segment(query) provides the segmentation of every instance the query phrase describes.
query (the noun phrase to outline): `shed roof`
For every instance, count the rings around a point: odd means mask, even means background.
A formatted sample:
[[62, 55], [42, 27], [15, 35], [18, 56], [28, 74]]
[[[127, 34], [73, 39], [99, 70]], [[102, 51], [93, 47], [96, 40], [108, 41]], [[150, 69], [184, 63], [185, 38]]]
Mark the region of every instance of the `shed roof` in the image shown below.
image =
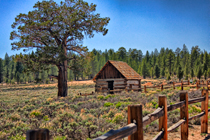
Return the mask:
[[102, 71], [103, 71], [105, 67], [106, 67], [108, 63], [112, 64], [124, 77], [129, 80], [130, 78], [130, 80], [133, 79], [141, 79], [141, 76], [134, 70], [125, 62], [119, 61], [108, 60], [101, 70], [96, 75], [93, 79], [95, 81], [101, 72]]

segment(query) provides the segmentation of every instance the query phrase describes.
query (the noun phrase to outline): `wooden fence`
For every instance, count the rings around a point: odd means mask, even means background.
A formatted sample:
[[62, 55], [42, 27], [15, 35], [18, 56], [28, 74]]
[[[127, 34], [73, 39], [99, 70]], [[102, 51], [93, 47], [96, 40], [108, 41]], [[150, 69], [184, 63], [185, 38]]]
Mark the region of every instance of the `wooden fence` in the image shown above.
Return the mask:
[[[187, 140], [188, 138], [188, 122], [197, 118], [201, 117], [201, 133], [208, 133], [208, 111], [210, 111], [210, 109], [208, 109], [208, 99], [209, 101], [208, 90], [203, 89], [202, 92], [201, 97], [188, 100], [188, 95], [187, 91], [180, 91], [180, 102], [176, 103], [177, 104], [169, 105], [167, 107], [167, 100], [166, 96], [163, 95], [159, 96], [159, 107], [152, 113], [144, 117], [142, 117], [142, 105], [132, 105], [128, 106], [128, 125], [120, 129], [116, 130], [111, 130], [105, 134], [99, 137], [94, 139], [95, 140], [102, 140], [121, 139], [127, 137], [128, 137], [128, 140], [143, 140], [143, 126], [145, 126], [158, 119], [159, 119], [159, 133], [152, 139], [155, 140], [167, 140], [168, 133], [172, 132], [174, 130], [180, 126], [181, 126], [181, 140]], [[167, 113], [178, 108], [180, 108], [180, 120], [169, 128], [167, 128]], [[188, 109], [188, 105], [198, 102], [201, 102], [201, 108], [202, 112], [197, 115], [190, 117], [189, 118]]]
[[184, 87], [190, 87], [198, 89], [204, 87], [202, 88], [206, 87], [209, 91], [210, 89], [209, 84], [210, 86], [210, 80], [207, 80], [205, 83], [202, 79], [202, 81], [198, 80], [195, 85], [191, 85], [189, 80], [185, 81], [181, 81], [180, 83], [177, 83], [173, 82], [172, 84], [168, 84], [164, 85], [163, 84], [155, 86], [146, 86], [145, 84], [143, 88], [141, 88], [146, 94], [147, 90], [147, 89], [154, 88], [160, 88], [161, 92], [162, 91], [165, 89], [172, 88], [172, 86], [174, 90], [175, 88], [176, 87], [181, 87], [181, 89], [182, 91]]

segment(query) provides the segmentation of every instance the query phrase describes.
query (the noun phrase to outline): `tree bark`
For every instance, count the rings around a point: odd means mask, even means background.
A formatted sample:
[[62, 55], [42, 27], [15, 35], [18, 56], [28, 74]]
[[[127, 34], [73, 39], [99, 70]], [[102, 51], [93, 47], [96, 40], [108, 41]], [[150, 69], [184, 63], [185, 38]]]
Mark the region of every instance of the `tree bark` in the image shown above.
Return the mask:
[[59, 71], [58, 78], [58, 96], [62, 97], [66, 97], [68, 92], [67, 79], [67, 61], [66, 59], [63, 63], [63, 65], [61, 65], [58, 67]]

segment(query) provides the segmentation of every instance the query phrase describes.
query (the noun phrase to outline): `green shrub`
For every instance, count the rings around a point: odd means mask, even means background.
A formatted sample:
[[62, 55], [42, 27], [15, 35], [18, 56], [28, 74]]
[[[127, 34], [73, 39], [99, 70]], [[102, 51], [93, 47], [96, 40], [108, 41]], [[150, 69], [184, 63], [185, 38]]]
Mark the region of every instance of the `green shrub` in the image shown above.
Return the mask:
[[119, 113], [115, 114], [113, 119], [112, 122], [118, 124], [123, 121], [123, 117], [122, 113]]
[[113, 105], [113, 103], [107, 102], [105, 104], [104, 102], [104, 107], [108, 107]]
[[122, 103], [120, 102], [119, 102], [115, 105], [117, 109], [118, 108], [121, 107]]

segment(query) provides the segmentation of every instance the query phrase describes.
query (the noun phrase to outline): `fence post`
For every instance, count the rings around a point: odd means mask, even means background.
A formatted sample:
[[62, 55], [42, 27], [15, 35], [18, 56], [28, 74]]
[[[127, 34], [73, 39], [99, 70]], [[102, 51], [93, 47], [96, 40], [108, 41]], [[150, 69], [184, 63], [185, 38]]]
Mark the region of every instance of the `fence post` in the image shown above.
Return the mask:
[[161, 84], [161, 91], [163, 91], [163, 84]]
[[208, 80], [206, 80], [207, 89], [208, 91]]
[[134, 119], [136, 122], [135, 122], [137, 125], [137, 131], [133, 134], [129, 136], [128, 135], [128, 140], [143, 140], [143, 124], [142, 119], [143, 121], [142, 112], [142, 105], [129, 105], [128, 108], [128, 124], [133, 123], [134, 123]]
[[181, 81], [181, 90], [183, 90], [183, 81]]
[[184, 122], [181, 126], [181, 140], [188, 140], [188, 120], [189, 122], [188, 118], [189, 120], [188, 113], [188, 93], [185, 91], [181, 91], [180, 94], [180, 101], [185, 101], [185, 106], [181, 107], [180, 110], [180, 119], [185, 119], [185, 124]]
[[139, 79], [139, 91], [141, 91], [141, 79]]
[[197, 80], [196, 85], [197, 91], [199, 89], [198, 82]]
[[173, 82], [173, 89], [175, 89], [175, 82]]
[[165, 95], [160, 95], [159, 98], [159, 107], [163, 107], [164, 109], [164, 116], [160, 117], [159, 120], [159, 131], [163, 131], [161, 130], [164, 129], [164, 133], [163, 140], [167, 140], [167, 99]]
[[188, 85], [190, 85], [190, 81], [188, 79]]
[[47, 129], [37, 129], [35, 130], [28, 130], [26, 134], [26, 140], [49, 140], [49, 130]]
[[146, 94], [146, 85], [144, 85], [144, 91]]
[[201, 117], [201, 133], [208, 133], [208, 90], [204, 90], [203, 88], [202, 92], [202, 96], [205, 97], [205, 101], [202, 101], [201, 104], [201, 111], [205, 111], [205, 115]]

